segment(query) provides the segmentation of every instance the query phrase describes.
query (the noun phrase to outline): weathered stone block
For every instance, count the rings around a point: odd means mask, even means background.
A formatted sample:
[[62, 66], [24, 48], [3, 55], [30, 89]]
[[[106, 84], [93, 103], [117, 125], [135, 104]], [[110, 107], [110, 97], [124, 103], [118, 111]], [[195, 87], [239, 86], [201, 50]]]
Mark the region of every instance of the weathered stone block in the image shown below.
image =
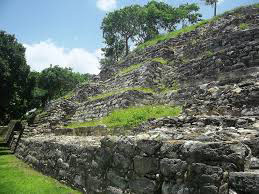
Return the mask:
[[231, 172], [229, 176], [229, 180], [230, 188], [234, 190], [239, 193], [244, 193], [255, 194], [259, 193], [259, 173], [247, 172]]
[[212, 185], [208, 186], [202, 186], [200, 189], [200, 194], [218, 194], [218, 188], [216, 186]]
[[203, 185], [208, 184], [212, 184], [219, 185], [221, 182], [223, 178], [223, 171], [220, 167], [214, 166], [210, 166], [200, 163], [194, 163], [191, 165], [190, 172], [190, 177], [188, 177], [189, 180], [194, 183]]
[[113, 159], [113, 167], [115, 167], [119, 169], [124, 169], [128, 170], [129, 169], [133, 169], [133, 164], [132, 160], [128, 158], [123, 156], [123, 155], [116, 153], [115, 152]]
[[100, 193], [102, 191], [103, 185], [103, 180], [99, 178], [94, 176], [88, 175], [87, 179], [86, 180], [86, 184], [87, 188], [89, 191], [89, 193]]
[[141, 140], [137, 142], [137, 147], [143, 152], [149, 155], [152, 155], [156, 153], [160, 148], [162, 144], [160, 144], [162, 143], [154, 140]]
[[156, 185], [155, 181], [150, 180], [146, 178], [136, 178], [138, 179], [129, 182], [129, 186], [130, 190], [134, 192], [134, 193], [141, 194], [155, 194], [156, 192]]
[[159, 167], [159, 163], [158, 159], [150, 157], [146, 157], [136, 156], [134, 159], [134, 169], [137, 174], [142, 175], [153, 173], [156, 173], [158, 171]]
[[191, 194], [194, 192], [191, 192], [189, 188], [186, 185], [182, 184], [178, 184], [174, 182], [170, 181], [171, 182], [166, 181], [164, 182], [163, 182], [161, 190], [162, 194]]
[[170, 177], [174, 179], [176, 179], [176, 177], [180, 177], [184, 176], [184, 174], [187, 170], [187, 164], [186, 162], [179, 159], [171, 159], [165, 158], [160, 161], [160, 169], [162, 174], [166, 177]]
[[105, 192], [105, 194], [123, 194], [123, 191], [121, 189], [110, 186], [108, 186]]
[[77, 186], [81, 187], [85, 187], [85, 182], [84, 177], [80, 175], [76, 175], [74, 179], [74, 184]]
[[117, 175], [115, 172], [110, 170], [107, 174], [107, 179], [110, 181], [111, 185], [121, 189], [124, 190], [128, 187], [128, 183], [126, 179]]

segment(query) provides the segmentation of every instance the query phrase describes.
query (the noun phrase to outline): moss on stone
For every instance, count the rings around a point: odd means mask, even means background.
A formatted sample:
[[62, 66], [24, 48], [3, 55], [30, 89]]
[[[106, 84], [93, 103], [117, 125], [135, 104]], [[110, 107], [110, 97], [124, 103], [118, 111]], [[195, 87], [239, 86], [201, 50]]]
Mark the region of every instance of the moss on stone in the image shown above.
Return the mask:
[[122, 76], [130, 73], [138, 69], [143, 65], [141, 64], [135, 64], [133, 65], [132, 65], [126, 68], [124, 68], [120, 71], [119, 72], [117, 75], [120, 76]]
[[153, 58], [152, 60], [153, 62], [157, 62], [163, 64], [164, 65], [168, 63], [168, 61], [160, 57], [161, 58]]
[[248, 24], [244, 23], [241, 23], [239, 26], [239, 27], [241, 30], [245, 30], [249, 28]]

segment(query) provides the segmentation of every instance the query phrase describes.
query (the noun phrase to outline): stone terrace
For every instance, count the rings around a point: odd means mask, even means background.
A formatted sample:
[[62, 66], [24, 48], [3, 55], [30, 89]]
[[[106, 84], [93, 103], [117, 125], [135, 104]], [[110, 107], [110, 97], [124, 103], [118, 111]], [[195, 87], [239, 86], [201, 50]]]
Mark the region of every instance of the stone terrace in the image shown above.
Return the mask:
[[[15, 155], [39, 170], [81, 190], [86, 193], [105, 193], [117, 194], [124, 193], [151, 194], [173, 194], [177, 193], [192, 194], [249, 194], [259, 193], [259, 78], [259, 10], [258, 5], [236, 10], [214, 20], [192, 31], [153, 46], [140, 50], [136, 50], [118, 64], [104, 69], [92, 82], [75, 89], [73, 95], [50, 102], [43, 113], [36, 115], [34, 122], [27, 125], [25, 130], [30, 137], [21, 139]], [[63, 127], [72, 122], [83, 122], [104, 117], [115, 109], [154, 104], [183, 105], [183, 113], [178, 117], [169, 117], [157, 119], [151, 119], [132, 130], [129, 136], [124, 136], [119, 133], [109, 136], [105, 136], [106, 126], [84, 127], [73, 129]], [[247, 29], [241, 28], [244, 23]]]

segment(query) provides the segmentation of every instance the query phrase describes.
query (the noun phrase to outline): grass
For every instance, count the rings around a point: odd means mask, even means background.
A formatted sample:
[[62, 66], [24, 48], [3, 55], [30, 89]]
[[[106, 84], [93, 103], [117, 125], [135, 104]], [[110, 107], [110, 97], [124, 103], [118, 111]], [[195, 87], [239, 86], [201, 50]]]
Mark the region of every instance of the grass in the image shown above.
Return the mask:
[[153, 62], [157, 62], [163, 64], [164, 65], [168, 63], [168, 61], [162, 58], [153, 58], [152, 60]]
[[211, 57], [215, 54], [213, 52], [209, 50], [210, 51], [206, 51], [204, 55], [208, 57]]
[[195, 29], [204, 25], [210, 22], [210, 20], [204, 20], [194, 25], [188, 26], [179, 30], [177, 30], [172, 32], [166, 33], [168, 34], [159, 35], [153, 39], [145, 42], [137, 47], [137, 49], [143, 49], [147, 47], [152, 46], [160, 42], [162, 42], [170, 39], [173, 38], [180, 36], [181, 34], [189, 32], [195, 30]]
[[112, 112], [107, 116], [99, 120], [96, 120], [91, 122], [73, 123], [67, 126], [67, 128], [89, 127], [94, 126], [102, 125], [106, 125], [109, 128], [115, 128], [122, 127], [126, 128], [133, 127], [137, 126], [143, 122], [146, 121], [151, 118], [157, 118], [169, 116], [178, 116], [181, 112], [182, 111], [181, 107], [175, 106], [177, 107], [173, 107], [161, 105], [157, 105], [153, 106], [150, 106], [132, 107], [125, 109], [119, 109]]
[[68, 92], [65, 96], [61, 97], [66, 100], [71, 99], [73, 97], [74, 93], [75, 92], [72, 91]]
[[244, 23], [241, 23], [239, 26], [239, 27], [241, 30], [245, 30], [249, 28], [248, 24]]
[[[117, 95], [115, 94], [120, 94], [127, 91], [134, 90], [146, 93], [159, 94], [160, 92], [154, 91], [154, 90], [150, 88], [137, 87], [133, 87], [131, 88], [125, 88], [118, 90], [113, 91], [104, 93], [94, 96], [90, 97], [89, 100], [92, 101], [106, 98], [110, 96]], [[177, 81], [173, 81], [172, 87], [169, 88], [165, 87], [160, 88], [161, 94], [162, 93], [166, 93], [170, 91], [177, 91], [180, 87]]]
[[55, 194], [78, 194], [82, 192], [74, 190], [60, 183], [56, 180], [47, 176], [45, 176], [34, 170], [11, 154], [6, 147], [1, 146], [1, 142], [0, 145], [0, 193], [7, 194], [50, 194], [48, 193]]
[[[139, 45], [136, 50], [138, 51], [147, 47], [155, 45], [160, 42], [166, 41], [173, 38], [177, 37], [183, 34], [194, 30], [198, 28], [199, 27], [206, 25], [204, 24], [212, 23], [224, 16], [228, 14], [237, 12], [242, 9], [246, 7], [250, 7], [259, 8], [259, 4], [257, 3], [252, 5], [246, 6], [242, 6], [229, 11], [227, 11], [208, 20], [204, 20], [194, 25], [188, 26], [184, 28], [171, 32], [170, 32], [166, 34], [162, 34], [155, 37], [155, 38], [145, 42]], [[246, 27], [244, 24], [243, 28]], [[243, 27], [239, 28], [242, 29], [242, 28]]]
[[137, 87], [133, 88], [124, 88], [122, 89], [109, 92], [100, 94], [95, 96], [93, 96], [89, 98], [90, 100], [91, 101], [92, 101], [105, 98], [111, 96], [122, 93], [127, 91], [134, 90], [146, 93], [154, 93], [154, 91], [150, 88]]
[[138, 69], [143, 65], [141, 64], [136, 64], [132, 65], [126, 68], [123, 68], [118, 74], [118, 76], [122, 76], [134, 71], [137, 69]]

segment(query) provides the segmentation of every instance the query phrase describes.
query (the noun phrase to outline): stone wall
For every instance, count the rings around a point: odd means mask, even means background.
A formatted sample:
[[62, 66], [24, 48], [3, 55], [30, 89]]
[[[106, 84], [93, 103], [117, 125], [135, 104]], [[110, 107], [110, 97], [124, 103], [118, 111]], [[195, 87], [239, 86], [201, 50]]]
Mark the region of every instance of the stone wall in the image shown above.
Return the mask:
[[[219, 194], [228, 193], [232, 188], [242, 190], [233, 179], [235, 179], [234, 172], [243, 172], [245, 168], [249, 165], [249, 152], [244, 144], [236, 142], [209, 142], [205, 143], [194, 141], [178, 141], [174, 140], [165, 142], [152, 139], [147, 139], [141, 136], [121, 137], [80, 137], [58, 136], [39, 136], [25, 139], [22, 139], [16, 153], [17, 157], [32, 165], [33, 167], [42, 172], [77, 188], [86, 193], [114, 193], [129, 193], [150, 194], [154, 193], [168, 194], [173, 193], [198, 194], [208, 194], [206, 193]], [[229, 184], [229, 173], [231, 173], [231, 184]]]
[[[250, 194], [259, 193], [259, 151], [258, 147], [259, 143], [259, 40], [258, 15], [259, 7], [247, 7], [227, 14], [190, 32], [182, 34], [169, 40], [141, 50], [137, 50], [116, 65], [113, 65], [102, 70], [99, 76], [94, 77], [91, 82], [75, 89], [73, 95], [50, 102], [43, 112], [37, 115], [34, 121], [25, 126], [25, 130], [29, 135], [21, 140], [16, 155], [23, 160], [42, 172], [90, 194], [100, 193], [111, 194], [127, 193], [146, 194]], [[171, 117], [152, 119], [133, 129], [128, 134], [116, 133], [106, 133], [107, 128], [103, 126], [68, 129], [62, 127], [71, 121], [76, 122], [88, 121], [105, 116], [115, 109], [156, 103], [167, 105], [183, 104], [183, 114], [176, 118]], [[125, 74], [120, 74], [121, 70], [136, 64], [143, 64], [138, 68]], [[156, 94], [141, 92], [133, 87], [147, 87], [156, 91]], [[167, 63], [155, 62], [154, 58], [163, 58]], [[110, 93], [111, 94], [98, 99], [96, 95]], [[248, 29], [241, 29], [240, 24], [246, 23]], [[119, 135], [119, 137], [112, 136], [102, 137], [107, 134]]]
[[146, 93], [134, 90], [130, 90], [104, 98], [99, 99], [91, 101], [87, 101], [80, 106], [76, 111], [74, 115], [71, 117], [71, 121], [88, 121], [94, 119], [103, 117], [107, 115], [108, 113], [117, 108], [125, 108], [130, 106], [139, 105], [145, 105], [155, 103], [155, 97], [150, 93]]

